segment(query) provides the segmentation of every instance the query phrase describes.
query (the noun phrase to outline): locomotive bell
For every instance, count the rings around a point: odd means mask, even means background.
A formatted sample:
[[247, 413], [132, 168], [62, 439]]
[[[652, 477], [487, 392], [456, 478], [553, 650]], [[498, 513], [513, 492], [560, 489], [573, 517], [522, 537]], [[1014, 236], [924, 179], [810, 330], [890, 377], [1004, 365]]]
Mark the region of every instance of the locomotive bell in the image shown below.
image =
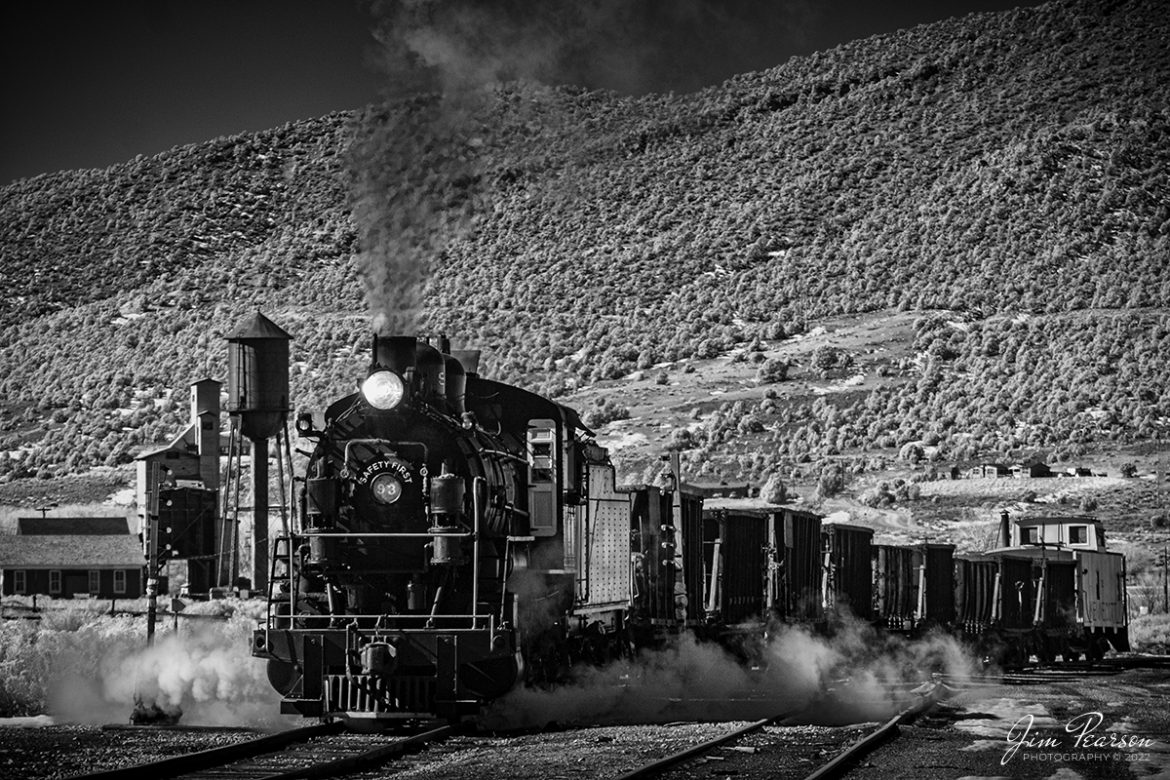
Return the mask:
[[466, 410], [465, 405], [466, 385], [467, 381], [465, 370], [459, 360], [449, 354], [444, 354], [444, 358], [446, 374], [446, 399], [452, 411], [458, 415], [462, 415]]
[[419, 343], [416, 348], [415, 359], [417, 390], [422, 397], [429, 402], [433, 403], [446, 399], [446, 368], [444, 358], [438, 350], [428, 344]]

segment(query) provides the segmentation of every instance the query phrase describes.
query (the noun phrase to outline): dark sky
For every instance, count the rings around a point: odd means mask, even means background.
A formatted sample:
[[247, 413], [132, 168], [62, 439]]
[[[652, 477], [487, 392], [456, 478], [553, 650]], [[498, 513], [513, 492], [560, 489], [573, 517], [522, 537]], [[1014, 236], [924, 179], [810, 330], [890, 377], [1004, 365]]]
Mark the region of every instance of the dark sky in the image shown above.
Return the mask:
[[[370, 64], [378, 59], [369, 4], [358, 0], [5, 0], [0, 6], [0, 93], [3, 97], [0, 185], [39, 173], [64, 169], [101, 167], [175, 146], [355, 108], [373, 102], [386, 92], [387, 77]], [[1039, 4], [1033, 0], [885, 0], [574, 0], [581, 3], [642, 2], [652, 16], [655, 2], [673, 3], [670, 13], [677, 17], [679, 4], [717, 10], [738, 22], [736, 30], [714, 40], [689, 64], [688, 82], [652, 84], [654, 88], [691, 88], [695, 82], [716, 83], [730, 74], [778, 65], [793, 54], [808, 54], [852, 39], [972, 12]], [[509, 6], [511, 14], [525, 5], [524, 0], [483, 0]], [[669, 48], [677, 60], [691, 47], [684, 45]]]

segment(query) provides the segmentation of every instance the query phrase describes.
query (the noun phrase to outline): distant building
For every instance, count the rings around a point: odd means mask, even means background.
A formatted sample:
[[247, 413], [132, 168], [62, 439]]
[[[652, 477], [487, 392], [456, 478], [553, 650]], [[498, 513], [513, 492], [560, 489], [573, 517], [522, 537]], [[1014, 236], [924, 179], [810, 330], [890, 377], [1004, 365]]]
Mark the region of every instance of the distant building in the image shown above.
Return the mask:
[[759, 488], [753, 488], [748, 482], [736, 483], [729, 483], [725, 481], [717, 482], [706, 482], [686, 483], [685, 487], [690, 490], [701, 495], [704, 499], [715, 498], [749, 498], [759, 495]]
[[1005, 478], [1011, 476], [1011, 470], [1006, 466], [999, 463], [983, 463], [971, 467], [966, 473], [966, 478]]
[[98, 598], [137, 598], [143, 594], [144, 561], [140, 540], [130, 532], [126, 518], [17, 518], [17, 534], [5, 536], [0, 543], [0, 592], [4, 595], [47, 595], [58, 599], [86, 595]]
[[1012, 476], [1017, 479], [1038, 478], [1048, 478], [1053, 476], [1053, 473], [1046, 463], [1039, 462], [1026, 462], [1014, 464], [1009, 468]]

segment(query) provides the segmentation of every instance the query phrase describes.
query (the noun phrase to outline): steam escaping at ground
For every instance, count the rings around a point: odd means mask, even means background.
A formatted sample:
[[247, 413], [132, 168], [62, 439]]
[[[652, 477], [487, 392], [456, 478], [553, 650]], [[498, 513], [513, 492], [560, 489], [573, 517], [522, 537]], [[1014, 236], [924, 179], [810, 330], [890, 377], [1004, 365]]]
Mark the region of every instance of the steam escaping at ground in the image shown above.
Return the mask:
[[814, 723], [837, 724], [878, 720], [893, 716], [911, 701], [913, 688], [931, 679], [931, 672], [945, 673], [951, 681], [969, 679], [981, 667], [953, 638], [939, 634], [911, 641], [877, 633], [867, 625], [851, 621], [829, 636], [820, 636], [800, 627], [781, 627], [759, 650], [757, 664], [746, 664], [713, 643], [701, 643], [686, 634], [671, 648], [640, 653], [635, 660], [579, 669], [570, 684], [549, 689], [519, 688], [489, 708], [481, 725], [496, 729], [541, 727], [554, 722], [561, 725], [653, 723], [681, 720], [754, 720], [786, 713]]
[[226, 622], [185, 622], [178, 632], [158, 635], [153, 646], [145, 647], [141, 621], [121, 620], [90, 624], [78, 629], [76, 638], [64, 639], [49, 659], [49, 708], [57, 719], [89, 724], [126, 723], [137, 702], [156, 705], [162, 712], [180, 712], [183, 725], [248, 726], [274, 726], [284, 722], [279, 715], [279, 697], [267, 682], [264, 663], [249, 656], [252, 620], [235, 618]]

